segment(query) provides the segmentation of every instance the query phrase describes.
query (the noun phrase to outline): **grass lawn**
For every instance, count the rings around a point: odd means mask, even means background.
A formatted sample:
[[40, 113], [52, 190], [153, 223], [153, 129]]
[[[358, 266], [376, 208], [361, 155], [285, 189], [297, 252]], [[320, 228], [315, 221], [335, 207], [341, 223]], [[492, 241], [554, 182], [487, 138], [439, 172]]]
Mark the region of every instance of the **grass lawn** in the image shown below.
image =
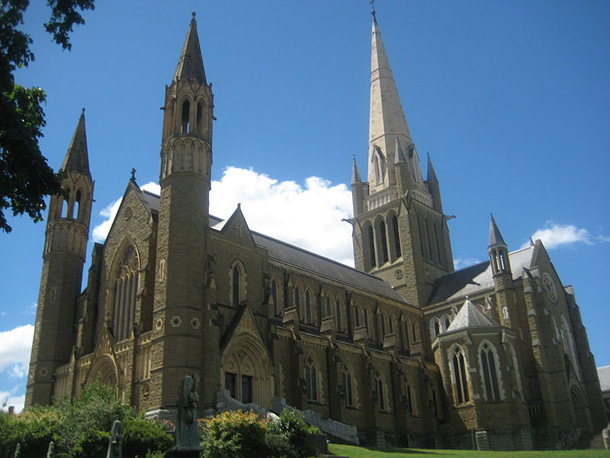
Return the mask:
[[555, 451], [487, 451], [453, 450], [413, 449], [387, 449], [381, 450], [373, 448], [361, 447], [347, 445], [329, 444], [329, 451], [336, 455], [353, 458], [466, 458], [476, 457], [483, 458], [543, 458], [547, 457], [554, 458], [610, 458], [610, 451], [606, 450], [577, 450]]

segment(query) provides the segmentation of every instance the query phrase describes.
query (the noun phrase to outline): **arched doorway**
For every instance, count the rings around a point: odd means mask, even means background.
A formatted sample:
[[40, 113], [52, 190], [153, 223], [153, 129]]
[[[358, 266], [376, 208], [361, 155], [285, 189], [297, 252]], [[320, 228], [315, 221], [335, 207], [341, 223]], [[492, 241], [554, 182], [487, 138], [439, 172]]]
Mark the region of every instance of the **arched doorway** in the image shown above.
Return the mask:
[[221, 368], [221, 381], [224, 389], [228, 390], [233, 398], [243, 403], [254, 403], [270, 409], [273, 392], [273, 381], [272, 370], [266, 348], [253, 336], [249, 334], [236, 336], [223, 352]]

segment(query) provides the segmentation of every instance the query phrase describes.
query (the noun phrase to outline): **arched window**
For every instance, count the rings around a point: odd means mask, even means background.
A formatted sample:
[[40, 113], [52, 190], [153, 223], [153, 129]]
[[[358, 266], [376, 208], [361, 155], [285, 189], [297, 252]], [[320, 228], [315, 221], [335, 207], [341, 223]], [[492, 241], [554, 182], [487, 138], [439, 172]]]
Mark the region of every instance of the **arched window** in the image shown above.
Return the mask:
[[180, 133], [184, 134], [188, 134], [189, 132], [190, 107], [190, 103], [188, 100], [184, 100], [182, 104], [181, 121], [181, 128]]
[[390, 334], [394, 334], [394, 318], [391, 316], [390, 316], [388, 321], [389, 327], [389, 332]]
[[240, 272], [238, 267], [234, 265], [232, 276], [232, 302], [234, 306], [238, 306], [240, 302]]
[[387, 232], [385, 223], [381, 218], [377, 223], [376, 229], [379, 238], [378, 241], [378, 245], [380, 253], [380, 264], [384, 264], [388, 262], [389, 258], [388, 251]]
[[202, 102], [198, 102], [197, 106], [196, 115], [196, 131], [198, 135], [202, 135], [203, 129], [203, 104]]
[[485, 389], [485, 395], [488, 402], [500, 400], [500, 393], [496, 363], [496, 357], [492, 348], [489, 344], [485, 343], [481, 346], [480, 359], [482, 371], [483, 384]]
[[318, 401], [318, 381], [317, 379], [318, 375], [315, 364], [311, 356], [309, 356], [306, 361], [306, 364], [304, 368], [304, 374], [306, 393], [307, 399], [310, 401]]
[[468, 389], [466, 360], [462, 351], [458, 346], [456, 346], [451, 357], [451, 364], [455, 398], [456, 404], [461, 404], [469, 401], [469, 393]]
[[73, 208], [73, 218], [77, 219], [78, 221], [80, 218], [80, 214], [81, 202], [82, 194], [80, 190], [78, 190], [76, 194], [76, 197]]
[[380, 324], [380, 336], [382, 340], [386, 334], [385, 317], [385, 316], [382, 312], [379, 316]]
[[365, 229], [365, 235], [367, 247], [366, 248], [366, 252], [368, 255], [368, 263], [371, 268], [377, 265], [376, 259], [376, 255], [374, 235], [373, 227], [369, 223]]
[[353, 383], [352, 376], [347, 367], [345, 365], [342, 374], [342, 382], [344, 393], [346, 406], [351, 406], [351, 407], [355, 406], [354, 388]]
[[432, 340], [434, 340], [438, 335], [441, 331], [441, 324], [439, 319], [437, 318], [432, 318], [430, 322], [430, 335]]
[[138, 288], [138, 267], [139, 263], [135, 249], [132, 244], [128, 244], [121, 254], [119, 264], [116, 270], [114, 282], [113, 307], [113, 330], [116, 341], [120, 341], [129, 338], [134, 321], [135, 315], [136, 296]]
[[[69, 210], [70, 212], [70, 199], [71, 191], [69, 188], [65, 190], [66, 192], [65, 199], [62, 203], [62, 205], [61, 214], [63, 218], [67, 218], [70, 217]], [[63, 204], [65, 204], [65, 208], [64, 206]]]
[[384, 389], [384, 385], [383, 381], [381, 377], [377, 377], [376, 380], [376, 385], [378, 400], [379, 410], [384, 411], [386, 411], [387, 407], [387, 403], [386, 394]]
[[342, 317], [341, 312], [341, 302], [337, 299], [335, 303], [335, 314], [336, 326], [338, 331], [343, 331]]
[[297, 315], [300, 317], [298, 318], [302, 317], [300, 315], [300, 289], [298, 286], [294, 288], [294, 305], [296, 309]]
[[414, 410], [413, 401], [412, 389], [410, 385], [407, 385], [406, 390], [406, 396], [407, 406], [409, 414], [413, 414]]
[[393, 254], [394, 258], [399, 258], [403, 254], [401, 253], [400, 236], [398, 223], [398, 219], [396, 215], [392, 214], [390, 219], [391, 229], [391, 238], [393, 247]]
[[445, 332], [450, 327], [451, 321], [448, 315], [443, 315], [442, 320], [442, 332]]
[[331, 298], [330, 296], [326, 296], [326, 301], [325, 299], [326, 304], [325, 315], [327, 318], [332, 316], [332, 311], [331, 302], [332, 304]]
[[312, 317], [312, 313], [311, 296], [310, 291], [307, 289], [305, 292], [305, 317], [304, 321], [309, 324], [313, 323]]
[[273, 303], [274, 315], [279, 316], [280, 314], [280, 310], [278, 302], [278, 285], [276, 279], [273, 279], [271, 283], [271, 298]]

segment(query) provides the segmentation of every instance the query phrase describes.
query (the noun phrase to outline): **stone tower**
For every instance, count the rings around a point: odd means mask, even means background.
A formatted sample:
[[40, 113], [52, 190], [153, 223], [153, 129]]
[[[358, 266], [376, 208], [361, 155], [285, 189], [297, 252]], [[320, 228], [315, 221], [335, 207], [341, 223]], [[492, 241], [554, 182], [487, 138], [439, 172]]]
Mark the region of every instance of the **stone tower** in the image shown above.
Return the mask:
[[427, 182], [422, 177], [419, 156], [409, 130], [376, 19], [373, 12], [368, 164], [368, 182], [363, 182], [355, 160], [353, 169], [352, 190], [354, 213], [353, 228], [353, 241], [356, 267], [386, 280], [411, 303], [421, 307], [427, 303], [435, 279], [454, 270], [448, 228], [443, 214], [439, 183], [429, 157]]
[[161, 189], [156, 260], [156, 279], [154, 291], [152, 377], [150, 407], [157, 408], [174, 405], [179, 384], [185, 375], [199, 376], [203, 362], [202, 342], [204, 335], [204, 290], [206, 263], [206, 240], [207, 236], [212, 145], [213, 99], [211, 87], [206, 79], [194, 13], [172, 82], [166, 87], [162, 136], [160, 182]]
[[52, 196], [50, 200], [43, 255], [43, 265], [39, 295], [25, 404], [29, 406], [37, 404], [45, 405], [51, 403], [53, 391], [53, 380], [55, 368], [71, 360], [75, 331], [75, 317], [77, 297], [80, 293], [84, 261], [85, 262], [94, 186], [89, 167], [84, 111], [82, 113], [60, 170], [66, 173], [62, 183], [65, 194]]

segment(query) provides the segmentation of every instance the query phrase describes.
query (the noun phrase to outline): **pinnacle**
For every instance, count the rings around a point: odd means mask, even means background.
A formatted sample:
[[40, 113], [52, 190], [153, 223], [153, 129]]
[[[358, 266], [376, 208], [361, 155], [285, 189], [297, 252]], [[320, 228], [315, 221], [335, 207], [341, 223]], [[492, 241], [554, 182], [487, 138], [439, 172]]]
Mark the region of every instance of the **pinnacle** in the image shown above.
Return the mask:
[[61, 167], [62, 170], [68, 172], [77, 172], [89, 177], [90, 177], [87, 142], [85, 124], [85, 110], [83, 108], [76, 128]]
[[207, 84], [199, 40], [197, 30], [197, 25], [195, 13], [193, 13], [189, 28], [179, 59], [174, 76], [174, 80], [195, 80]]
[[491, 213], [490, 218], [489, 244], [490, 247], [496, 245], [502, 245], [506, 246], [506, 243], [505, 243], [498, 227], [492, 214]]

